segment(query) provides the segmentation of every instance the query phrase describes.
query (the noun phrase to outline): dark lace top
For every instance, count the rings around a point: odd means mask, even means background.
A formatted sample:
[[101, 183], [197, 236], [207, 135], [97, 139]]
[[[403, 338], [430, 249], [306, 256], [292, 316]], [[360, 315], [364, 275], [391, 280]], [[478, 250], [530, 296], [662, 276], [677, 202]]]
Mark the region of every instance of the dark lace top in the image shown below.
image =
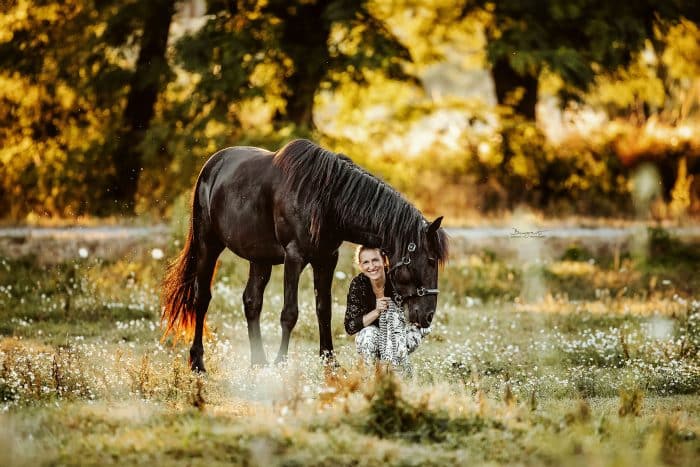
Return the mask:
[[[376, 308], [376, 297], [373, 291], [370, 279], [361, 273], [352, 279], [349, 288], [347, 299], [347, 306], [344, 321], [346, 332], [351, 335], [357, 333], [364, 327], [362, 320], [363, 316]], [[393, 297], [393, 290], [387, 278], [385, 284], [384, 296], [388, 297]], [[378, 326], [378, 319], [369, 325]]]

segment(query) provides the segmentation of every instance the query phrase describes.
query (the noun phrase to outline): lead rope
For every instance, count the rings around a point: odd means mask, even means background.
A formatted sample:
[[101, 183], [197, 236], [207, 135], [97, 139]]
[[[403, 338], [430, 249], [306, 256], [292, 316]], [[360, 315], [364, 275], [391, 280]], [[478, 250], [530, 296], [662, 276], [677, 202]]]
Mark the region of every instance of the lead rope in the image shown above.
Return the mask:
[[381, 361], [385, 360], [387, 344], [387, 330], [386, 315], [386, 311], [381, 313], [379, 319], [379, 355]]
[[387, 362], [391, 363], [393, 367], [398, 368], [407, 365], [408, 359], [407, 336], [407, 330], [405, 318], [402, 310], [392, 301], [386, 311], [380, 315], [379, 325], [380, 333], [379, 347], [381, 360]]

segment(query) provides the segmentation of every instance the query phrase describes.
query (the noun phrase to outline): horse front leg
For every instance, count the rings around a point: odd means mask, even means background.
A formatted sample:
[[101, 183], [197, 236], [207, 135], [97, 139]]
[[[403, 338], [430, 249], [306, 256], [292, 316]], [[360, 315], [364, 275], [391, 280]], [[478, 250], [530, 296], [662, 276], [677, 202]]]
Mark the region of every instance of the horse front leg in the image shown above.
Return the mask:
[[275, 362], [277, 364], [286, 361], [291, 332], [295, 325], [298, 319], [298, 288], [299, 278], [302, 271], [306, 264], [306, 261], [302, 259], [300, 255], [292, 254], [287, 250], [284, 265], [284, 304], [280, 320], [282, 331], [282, 336], [279, 350]]
[[318, 321], [320, 342], [320, 355], [324, 362], [331, 363], [335, 361], [333, 350], [333, 345], [331, 327], [332, 301], [331, 290], [333, 275], [338, 259], [338, 253], [336, 250], [333, 254], [326, 258], [312, 262], [314, 278], [314, 284], [316, 300], [316, 312]]

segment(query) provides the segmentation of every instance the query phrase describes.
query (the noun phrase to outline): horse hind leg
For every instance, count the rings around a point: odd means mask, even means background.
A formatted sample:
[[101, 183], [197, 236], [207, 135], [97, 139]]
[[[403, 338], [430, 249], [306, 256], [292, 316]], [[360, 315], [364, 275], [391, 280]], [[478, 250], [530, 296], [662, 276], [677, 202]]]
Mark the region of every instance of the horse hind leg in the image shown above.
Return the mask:
[[223, 245], [217, 240], [212, 238], [203, 238], [198, 242], [197, 251], [197, 259], [194, 294], [195, 320], [195, 328], [193, 341], [190, 351], [190, 366], [193, 372], [205, 372], [203, 357], [204, 350], [202, 341], [205, 317], [211, 297], [211, 284], [215, 268], [216, 262], [223, 249]]
[[255, 366], [258, 365], [263, 366], [268, 364], [262, 342], [260, 326], [260, 318], [263, 302], [263, 296], [264, 290], [270, 278], [272, 266], [269, 264], [262, 264], [250, 262], [249, 276], [247, 284], [243, 294], [243, 301], [245, 314], [247, 322], [249, 339], [251, 351], [251, 365]]

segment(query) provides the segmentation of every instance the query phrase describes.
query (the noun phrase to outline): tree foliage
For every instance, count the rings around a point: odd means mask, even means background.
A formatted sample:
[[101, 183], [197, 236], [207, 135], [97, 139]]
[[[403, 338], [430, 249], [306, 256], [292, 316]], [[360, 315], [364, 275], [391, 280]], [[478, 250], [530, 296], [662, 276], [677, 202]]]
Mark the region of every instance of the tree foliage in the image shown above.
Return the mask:
[[54, 215], [80, 214], [103, 201], [93, 188], [104, 184], [105, 172], [109, 167], [101, 150], [112, 119], [114, 101], [109, 98], [112, 84], [120, 69], [116, 61], [100, 60], [100, 48], [104, 53], [107, 49], [98, 39], [102, 32], [99, 23], [100, 15], [91, 3], [71, 0], [59, 5], [49, 2], [21, 1], [6, 9], [0, 17], [0, 112], [0, 168], [3, 174], [0, 184], [0, 200], [10, 208], [9, 216], [15, 217], [32, 211]]
[[[698, 29], [690, 1], [611, 3], [598, 0], [502, 2], [433, 0], [207, 0], [206, 15], [182, 34], [184, 21], [175, 10], [186, 0], [15, 0], [0, 3], [0, 203], [4, 216], [16, 219], [136, 211], [162, 213], [176, 198], [182, 202], [206, 158], [224, 145], [251, 144], [276, 149], [295, 136], [313, 137], [332, 149], [346, 152], [430, 210], [453, 204], [455, 213], [467, 207], [485, 210], [511, 208], [522, 202], [559, 212], [562, 201], [589, 213], [611, 213], [628, 205], [627, 162], [638, 156], [670, 163], [662, 172], [666, 194], [676, 188], [677, 160], [682, 157], [687, 181], [698, 171], [700, 147], [689, 135], [689, 117], [700, 110]], [[534, 107], [544, 83], [554, 83], [564, 102], [575, 98], [615, 119], [634, 117], [637, 128], [650, 120], [685, 126], [681, 136], [645, 144], [633, 134], [611, 140], [599, 137], [558, 147], [549, 143], [534, 119]], [[500, 108], [494, 110], [490, 84], [482, 85], [488, 62]], [[695, 198], [687, 196], [698, 184], [679, 184], [692, 209]]]
[[678, 21], [684, 14], [692, 17], [697, 15], [692, 2], [681, 0], [658, 2], [651, 0], [631, 2], [613, 2], [598, 0], [501, 1], [497, 2], [476, 0], [465, 3], [465, 14], [477, 7], [490, 13], [491, 19], [485, 25], [487, 41], [487, 55], [490, 62], [499, 103], [513, 106], [517, 113], [534, 121], [539, 79], [544, 70], [560, 75], [565, 85], [559, 90], [564, 102], [581, 97], [581, 91], [587, 90], [598, 74], [615, 71], [629, 65], [648, 39], [653, 37], [655, 27], [665, 27], [670, 23]]
[[337, 81], [337, 73], [349, 75], [356, 81], [364, 81], [364, 69], [380, 69], [391, 76], [407, 78], [401, 65], [410, 59], [406, 49], [383, 23], [375, 18], [368, 9], [366, 0], [294, 1], [273, 0], [242, 2], [210, 0], [207, 7], [210, 18], [202, 28], [193, 35], [182, 38], [177, 45], [179, 60], [185, 69], [198, 75], [199, 79], [194, 91], [193, 104], [201, 107], [209, 107], [212, 117], [224, 121], [236, 117], [231, 108], [232, 103], [251, 97], [264, 96], [274, 102], [278, 121], [290, 121], [300, 126], [313, 127], [313, 113], [314, 97], [319, 89], [333, 87]]

